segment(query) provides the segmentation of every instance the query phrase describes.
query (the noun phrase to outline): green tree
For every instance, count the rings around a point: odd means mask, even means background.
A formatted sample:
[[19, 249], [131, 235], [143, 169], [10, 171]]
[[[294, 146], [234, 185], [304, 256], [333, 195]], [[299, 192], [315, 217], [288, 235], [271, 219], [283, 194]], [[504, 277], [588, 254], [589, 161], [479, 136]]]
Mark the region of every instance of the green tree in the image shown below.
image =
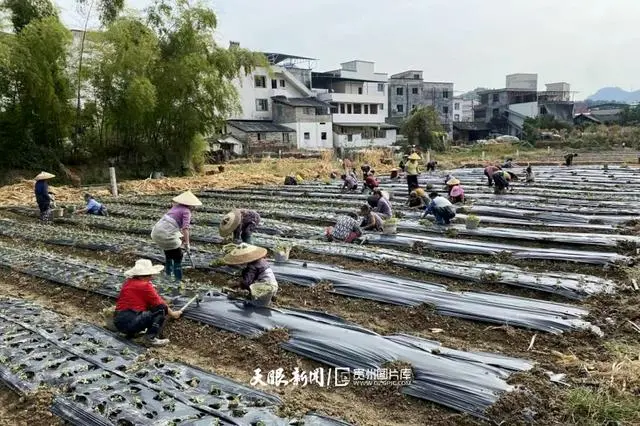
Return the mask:
[[0, 113], [0, 153], [4, 164], [16, 167], [33, 166], [34, 163], [40, 163], [38, 167], [57, 167], [63, 153], [63, 143], [69, 136], [71, 113], [69, 101], [71, 94], [69, 82], [66, 72], [66, 59], [71, 36], [68, 30], [61, 24], [56, 16], [52, 16], [31, 21], [15, 36], [6, 38], [1, 42], [0, 55], [0, 67], [4, 68], [0, 86], [0, 97], [3, 108]]
[[620, 122], [621, 125], [632, 125], [636, 126], [640, 125], [640, 106], [636, 105], [637, 106], [626, 106], [622, 109], [621, 113]]
[[191, 145], [198, 141], [197, 135], [207, 135], [222, 127], [226, 117], [239, 109], [238, 96], [232, 80], [244, 73], [249, 73], [255, 66], [267, 66], [265, 56], [237, 48], [225, 49], [214, 44], [217, 21], [215, 13], [200, 3], [193, 4], [186, 0], [165, 1], [158, 0], [149, 12], [149, 21], [158, 36], [160, 49], [159, 63], [154, 72], [153, 81], [158, 93], [155, 122], [151, 135], [156, 155], [155, 161], [173, 171], [185, 171], [191, 166], [190, 162], [201, 160], [189, 158], [195, 151]]
[[7, 10], [10, 15], [14, 30], [17, 34], [32, 21], [48, 17], [57, 16], [56, 9], [50, 0], [4, 0], [0, 2], [0, 8]]
[[439, 136], [443, 131], [438, 113], [431, 105], [427, 107], [421, 107], [414, 109], [410, 116], [406, 119], [402, 126], [402, 133], [407, 137], [410, 144], [417, 145], [423, 149], [432, 149], [440, 151], [444, 150], [444, 144], [442, 140]]
[[99, 13], [100, 20], [104, 25], [114, 22], [124, 7], [124, 0], [77, 0], [77, 3], [81, 6], [88, 6], [90, 14], [92, 8], [96, 7]]

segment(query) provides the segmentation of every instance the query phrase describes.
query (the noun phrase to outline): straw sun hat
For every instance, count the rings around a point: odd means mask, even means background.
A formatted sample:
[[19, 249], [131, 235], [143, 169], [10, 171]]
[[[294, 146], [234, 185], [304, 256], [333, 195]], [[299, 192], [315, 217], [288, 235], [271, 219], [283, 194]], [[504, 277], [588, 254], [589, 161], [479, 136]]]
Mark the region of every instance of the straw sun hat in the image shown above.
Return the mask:
[[421, 158], [417, 153], [413, 153], [407, 158], [410, 160], [420, 160]]
[[35, 178], [36, 181], [52, 179], [56, 176], [52, 174], [44, 171], [40, 172]]
[[242, 216], [240, 210], [236, 209], [230, 212], [225, 215], [220, 223], [219, 228], [219, 232], [222, 237], [225, 237], [231, 234], [237, 229], [241, 222]]
[[420, 188], [418, 188], [414, 190], [415, 194], [419, 197], [423, 197], [425, 196], [425, 192], [424, 189]]
[[164, 265], [153, 265], [151, 261], [147, 259], [140, 259], [136, 261], [136, 262], [134, 267], [128, 270], [124, 273], [126, 277], [146, 276], [155, 275], [159, 273], [164, 269]]
[[260, 259], [266, 256], [267, 252], [267, 249], [260, 247], [243, 243], [239, 245], [229, 253], [223, 258], [223, 262], [228, 265], [239, 265], [249, 263]]
[[460, 180], [454, 177], [446, 182], [446, 185], [451, 186], [459, 185], [460, 184]]
[[189, 190], [175, 197], [172, 201], [179, 204], [191, 207], [201, 206], [202, 202]]

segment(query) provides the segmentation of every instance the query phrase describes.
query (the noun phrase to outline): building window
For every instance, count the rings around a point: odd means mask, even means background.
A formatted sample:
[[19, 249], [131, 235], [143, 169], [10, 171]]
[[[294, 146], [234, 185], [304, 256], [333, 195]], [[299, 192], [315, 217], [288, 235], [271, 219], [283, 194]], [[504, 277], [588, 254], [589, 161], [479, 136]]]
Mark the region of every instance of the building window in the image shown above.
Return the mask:
[[345, 114], [345, 104], [340, 104], [340, 112], [341, 114]]
[[454, 121], [458, 121], [460, 120], [460, 116], [459, 114], [455, 114], [454, 117]]
[[384, 110], [384, 104], [379, 104], [379, 108], [381, 111]]
[[330, 113], [333, 114], [337, 114], [339, 110], [339, 108], [338, 104], [331, 104]]
[[256, 110], [259, 111], [268, 111], [268, 99], [256, 99]]
[[348, 142], [352, 142], [353, 140], [353, 136], [352, 134], [348, 134], [347, 136], [347, 140]]
[[306, 115], [315, 115], [315, 108], [307, 107], [305, 109], [304, 107], [303, 113]]
[[362, 114], [362, 105], [360, 104], [354, 104], [353, 106], [354, 110], [354, 114]]
[[418, 94], [418, 88], [412, 88], [412, 94]]
[[285, 81], [286, 80], [282, 79], [280, 81], [280, 87], [284, 88], [286, 85]]
[[347, 114], [352, 114], [352, 104], [347, 104]]
[[321, 140], [327, 140], [327, 132], [321, 132]]
[[277, 80], [273, 79], [272, 78], [271, 83], [272, 89], [277, 89], [277, 82], [278, 84]]
[[290, 141], [290, 136], [288, 132], [286, 132], [282, 134], [283, 138], [283, 140], [285, 143], [289, 143]]
[[443, 90], [443, 98], [449, 98], [449, 91], [447, 90]]
[[492, 99], [494, 103], [500, 102], [499, 101], [499, 94], [493, 94]]
[[414, 79], [419, 80], [420, 78], [420, 74], [414, 74], [413, 77]]
[[443, 112], [444, 114], [448, 114], [449, 113], [449, 109], [448, 106], [443, 106]]
[[363, 89], [362, 87], [358, 87], [358, 94], [361, 94], [359, 95], [363, 94]]
[[398, 113], [402, 113], [403, 111], [403, 106], [402, 104], [398, 104], [396, 107], [396, 109]]
[[377, 87], [377, 91], [380, 92], [384, 92], [384, 83], [378, 83]]
[[396, 87], [396, 93], [398, 96], [402, 96], [403, 94], [403, 89], [402, 87], [398, 87], [397, 89]]
[[304, 139], [306, 140], [310, 140], [310, 132], [304, 132]]
[[258, 88], [266, 88], [266, 77], [264, 76], [255, 76], [254, 79], [255, 87]]
[[376, 104], [371, 104], [370, 107], [370, 114], [372, 114], [374, 115], [378, 113], [378, 105]]
[[369, 104], [364, 104], [364, 114], [369, 114]]
[[261, 133], [257, 133], [257, 139], [258, 141], [262, 141], [265, 140], [265, 134]]
[[454, 110], [458, 110], [460, 109], [460, 105], [457, 101], [455, 104], [454, 102]]
[[494, 118], [498, 118], [500, 113], [500, 112], [499, 108], [494, 108], [492, 111], [492, 117]]

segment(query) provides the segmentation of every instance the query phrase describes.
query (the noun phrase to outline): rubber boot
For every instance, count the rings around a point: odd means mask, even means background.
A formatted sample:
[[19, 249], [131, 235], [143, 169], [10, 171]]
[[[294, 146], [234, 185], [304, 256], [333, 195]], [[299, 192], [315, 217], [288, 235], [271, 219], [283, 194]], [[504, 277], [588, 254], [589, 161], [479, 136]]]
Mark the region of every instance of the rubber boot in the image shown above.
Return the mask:
[[175, 277], [175, 281], [177, 282], [181, 282], [183, 277], [182, 264], [181, 262], [174, 262], [173, 268], [173, 272]]
[[171, 277], [172, 274], [174, 269], [174, 261], [171, 259], [166, 259], [165, 262], [165, 273], [167, 277]]

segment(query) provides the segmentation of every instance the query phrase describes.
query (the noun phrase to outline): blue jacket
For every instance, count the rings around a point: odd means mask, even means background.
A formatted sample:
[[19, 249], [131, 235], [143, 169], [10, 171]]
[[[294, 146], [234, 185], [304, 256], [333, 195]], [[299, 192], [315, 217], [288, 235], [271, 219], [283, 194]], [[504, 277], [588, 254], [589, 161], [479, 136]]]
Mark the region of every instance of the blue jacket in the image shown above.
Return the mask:
[[35, 185], [35, 192], [36, 200], [38, 204], [49, 204], [51, 201], [48, 188], [48, 184], [46, 180], [38, 180]]

